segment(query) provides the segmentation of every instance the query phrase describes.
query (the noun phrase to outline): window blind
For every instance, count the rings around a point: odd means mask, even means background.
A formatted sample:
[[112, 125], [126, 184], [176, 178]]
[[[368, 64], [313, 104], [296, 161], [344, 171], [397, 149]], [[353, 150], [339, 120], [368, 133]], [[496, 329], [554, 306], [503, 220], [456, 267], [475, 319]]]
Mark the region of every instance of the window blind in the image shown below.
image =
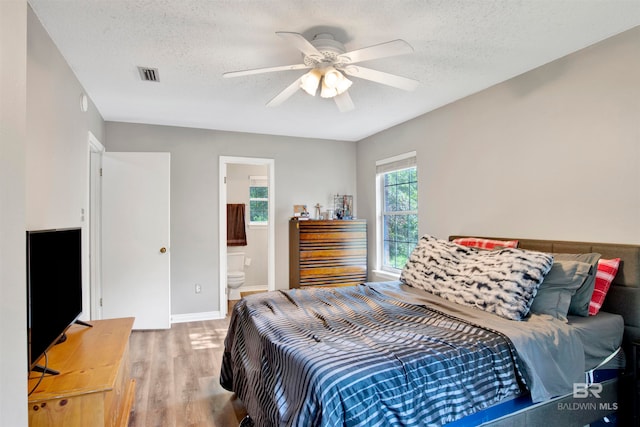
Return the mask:
[[267, 187], [268, 185], [268, 180], [266, 176], [249, 176], [249, 181], [251, 182], [248, 184], [252, 187]]
[[417, 165], [417, 160], [415, 152], [411, 152], [406, 154], [383, 160], [376, 162], [376, 173], [378, 174], [390, 172], [403, 169], [414, 167]]

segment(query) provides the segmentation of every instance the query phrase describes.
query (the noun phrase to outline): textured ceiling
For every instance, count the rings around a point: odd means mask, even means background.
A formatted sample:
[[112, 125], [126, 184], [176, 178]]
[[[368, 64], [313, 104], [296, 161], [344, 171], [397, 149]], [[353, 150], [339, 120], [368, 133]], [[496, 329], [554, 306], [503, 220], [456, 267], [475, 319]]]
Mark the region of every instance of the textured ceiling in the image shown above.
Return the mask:
[[[479, 91], [640, 24], [640, 0], [330, 0], [29, 0], [30, 4], [105, 120], [180, 126], [255, 133], [342, 140], [358, 140]], [[300, 90], [279, 107], [269, 108], [264, 105], [306, 71], [283, 71], [223, 80], [223, 72], [301, 63], [301, 53], [274, 33], [278, 31], [298, 32], [309, 38], [320, 32], [330, 32], [350, 50], [403, 38], [414, 47], [415, 53], [364, 62], [364, 66], [418, 80], [421, 84], [412, 93], [356, 78], [349, 92], [356, 108], [340, 114], [332, 100], [309, 96]], [[160, 83], [142, 82], [137, 66], [158, 68]]]

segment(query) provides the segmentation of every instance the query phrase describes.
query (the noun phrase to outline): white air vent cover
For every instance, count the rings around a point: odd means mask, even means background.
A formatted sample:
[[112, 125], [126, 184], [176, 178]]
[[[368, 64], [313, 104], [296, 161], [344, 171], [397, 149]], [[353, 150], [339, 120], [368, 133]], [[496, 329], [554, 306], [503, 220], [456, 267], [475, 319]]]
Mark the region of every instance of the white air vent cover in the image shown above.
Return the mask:
[[139, 65], [138, 69], [142, 80], [145, 81], [159, 82], [159, 76], [158, 69], [156, 68], [140, 67]]

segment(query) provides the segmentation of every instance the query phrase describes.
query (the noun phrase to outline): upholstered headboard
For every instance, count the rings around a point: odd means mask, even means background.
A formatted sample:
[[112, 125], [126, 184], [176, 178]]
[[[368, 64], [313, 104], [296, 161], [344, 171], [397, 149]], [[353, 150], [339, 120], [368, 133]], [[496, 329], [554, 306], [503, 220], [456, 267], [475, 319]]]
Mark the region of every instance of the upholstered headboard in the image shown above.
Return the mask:
[[[601, 254], [602, 258], [622, 258], [618, 272], [606, 297], [602, 310], [622, 315], [625, 322], [625, 335], [624, 340], [626, 349], [632, 340], [640, 339], [640, 245], [582, 242], [496, 237], [473, 236], [501, 240], [519, 240], [518, 248], [553, 253], [588, 253], [593, 252]], [[470, 237], [468, 236], [449, 236], [450, 240], [460, 237]]]

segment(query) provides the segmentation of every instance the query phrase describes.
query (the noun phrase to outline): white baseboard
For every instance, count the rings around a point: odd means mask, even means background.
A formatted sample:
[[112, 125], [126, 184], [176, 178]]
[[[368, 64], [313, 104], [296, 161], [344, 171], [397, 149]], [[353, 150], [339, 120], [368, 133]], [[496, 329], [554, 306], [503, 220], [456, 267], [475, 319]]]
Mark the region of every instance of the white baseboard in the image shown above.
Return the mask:
[[252, 286], [241, 286], [243, 287], [239, 288], [240, 292], [251, 291], [268, 291], [268, 286], [254, 285]]
[[[208, 312], [201, 312], [195, 313], [177, 314], [171, 315], [171, 323], [181, 323], [197, 321], [214, 320], [222, 319], [224, 318], [219, 311], [212, 311]], [[259, 285], [249, 286], [244, 285], [236, 290], [241, 291], [267, 291], [267, 286], [261, 286]]]
[[214, 320], [222, 319], [224, 318], [219, 311], [213, 311], [209, 312], [189, 313], [183, 314], [179, 314], [171, 315], [171, 323], [182, 323], [195, 321]]

